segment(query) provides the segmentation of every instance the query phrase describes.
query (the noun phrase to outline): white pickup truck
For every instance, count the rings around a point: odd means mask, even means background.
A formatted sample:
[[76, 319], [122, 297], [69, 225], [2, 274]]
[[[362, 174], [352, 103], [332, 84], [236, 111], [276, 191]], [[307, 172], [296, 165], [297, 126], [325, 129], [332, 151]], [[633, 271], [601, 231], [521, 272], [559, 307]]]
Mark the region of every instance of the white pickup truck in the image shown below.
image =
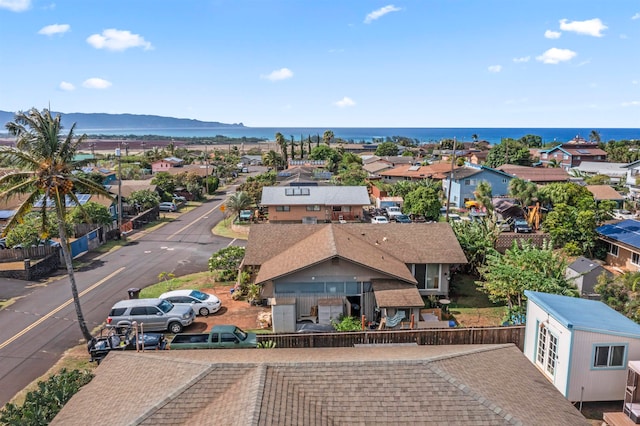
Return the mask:
[[390, 207], [386, 207], [386, 211], [387, 215], [390, 220], [395, 220], [395, 216], [396, 217], [403, 214], [400, 208], [401, 207], [396, 206], [388, 206]]

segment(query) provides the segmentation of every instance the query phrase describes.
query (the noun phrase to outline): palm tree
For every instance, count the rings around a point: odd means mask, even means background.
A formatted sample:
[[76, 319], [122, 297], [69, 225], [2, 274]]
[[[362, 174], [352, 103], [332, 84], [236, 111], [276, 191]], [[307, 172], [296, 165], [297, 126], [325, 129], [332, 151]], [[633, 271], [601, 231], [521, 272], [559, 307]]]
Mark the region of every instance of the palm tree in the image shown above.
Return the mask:
[[334, 138], [334, 132], [330, 130], [326, 130], [323, 134], [323, 136], [322, 138], [324, 143], [328, 146], [330, 146], [331, 142]]
[[276, 133], [275, 138], [277, 144], [280, 148], [286, 164], [287, 162], [288, 164], [288, 154], [286, 149], [287, 147], [287, 142], [283, 135], [280, 132]]
[[598, 131], [596, 130], [592, 130], [590, 133], [589, 137], [589, 141], [592, 142], [600, 143], [601, 141], [601, 137]]
[[270, 150], [265, 154], [263, 156], [263, 161], [264, 165], [271, 167], [277, 170], [283, 167], [284, 162], [282, 156], [274, 150]]
[[226, 206], [229, 210], [235, 214], [239, 214], [241, 210], [245, 210], [249, 208], [253, 204], [253, 200], [251, 198], [247, 193], [243, 191], [239, 191], [229, 197], [227, 201]]
[[[16, 226], [32, 208], [35, 202], [41, 199], [50, 200], [53, 205], [58, 224], [58, 229], [64, 261], [66, 266], [79, 325], [84, 338], [88, 341], [92, 338], [83, 315], [75, 278], [65, 222], [67, 211], [67, 200], [74, 202], [78, 206], [82, 206], [73, 190], [80, 188], [86, 193], [102, 195], [111, 199], [111, 195], [103, 187], [82, 174], [73, 174], [90, 159], [79, 163], [73, 160], [78, 148], [86, 138], [86, 134], [74, 140], [75, 122], [66, 137], [62, 136], [61, 116], [52, 117], [50, 111], [46, 109], [41, 112], [34, 108], [27, 112], [18, 112], [13, 122], [6, 123], [6, 127], [11, 135], [16, 137], [16, 147], [0, 147], [0, 161], [7, 160], [18, 170], [0, 177], [0, 199], [24, 198], [16, 213], [7, 224], [4, 233]], [[48, 211], [48, 202], [43, 202], [40, 211], [42, 219], [42, 236], [46, 237], [45, 228]]]

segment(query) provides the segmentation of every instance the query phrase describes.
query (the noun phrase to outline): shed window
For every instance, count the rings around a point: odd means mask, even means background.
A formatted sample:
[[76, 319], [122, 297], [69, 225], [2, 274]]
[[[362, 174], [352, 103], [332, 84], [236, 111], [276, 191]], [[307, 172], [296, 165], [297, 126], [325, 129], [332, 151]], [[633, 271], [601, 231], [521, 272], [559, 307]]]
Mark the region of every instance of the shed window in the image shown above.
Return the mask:
[[552, 377], [555, 375], [558, 355], [558, 337], [549, 331], [548, 326], [543, 323], [539, 325], [536, 358], [536, 362], [546, 374]]
[[594, 368], [602, 368], [623, 367], [625, 355], [625, 345], [596, 345], [593, 366]]

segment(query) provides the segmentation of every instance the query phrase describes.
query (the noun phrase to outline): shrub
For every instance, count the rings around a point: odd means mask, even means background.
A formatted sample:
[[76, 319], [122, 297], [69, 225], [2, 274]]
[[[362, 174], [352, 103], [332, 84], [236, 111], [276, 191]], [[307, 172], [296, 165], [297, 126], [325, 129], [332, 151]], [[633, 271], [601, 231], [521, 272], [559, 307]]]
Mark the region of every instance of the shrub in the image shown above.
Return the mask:
[[61, 409], [81, 387], [90, 382], [94, 375], [87, 370], [83, 371], [75, 370], [69, 371], [62, 369], [59, 373], [52, 376], [46, 381], [39, 381], [37, 390], [28, 393], [22, 406], [18, 406], [12, 403], [7, 403], [0, 415], [0, 424], [7, 425], [40, 425], [49, 424], [52, 419], [56, 416]]
[[361, 320], [356, 317], [346, 316], [342, 316], [337, 320], [339, 321], [331, 320], [332, 326], [338, 331], [361, 331], [362, 327]]

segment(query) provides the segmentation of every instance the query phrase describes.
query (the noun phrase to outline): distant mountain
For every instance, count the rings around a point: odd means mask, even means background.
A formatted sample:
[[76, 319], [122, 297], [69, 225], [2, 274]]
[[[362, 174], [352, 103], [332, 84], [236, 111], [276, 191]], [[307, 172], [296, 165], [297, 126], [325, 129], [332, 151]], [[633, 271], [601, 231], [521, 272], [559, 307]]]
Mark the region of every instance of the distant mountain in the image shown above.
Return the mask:
[[[241, 123], [233, 124], [228, 124], [217, 122], [208, 122], [191, 119], [187, 119], [149, 115], [121, 114], [91, 113], [62, 113], [52, 112], [54, 116], [59, 113], [62, 117], [62, 124], [67, 129], [76, 122], [76, 128], [84, 131], [91, 130], [132, 129], [181, 129], [204, 128], [242, 128], [245, 126]], [[15, 119], [15, 112], [0, 111], [0, 121], [1, 125], [0, 132], [4, 131], [4, 124]]]

